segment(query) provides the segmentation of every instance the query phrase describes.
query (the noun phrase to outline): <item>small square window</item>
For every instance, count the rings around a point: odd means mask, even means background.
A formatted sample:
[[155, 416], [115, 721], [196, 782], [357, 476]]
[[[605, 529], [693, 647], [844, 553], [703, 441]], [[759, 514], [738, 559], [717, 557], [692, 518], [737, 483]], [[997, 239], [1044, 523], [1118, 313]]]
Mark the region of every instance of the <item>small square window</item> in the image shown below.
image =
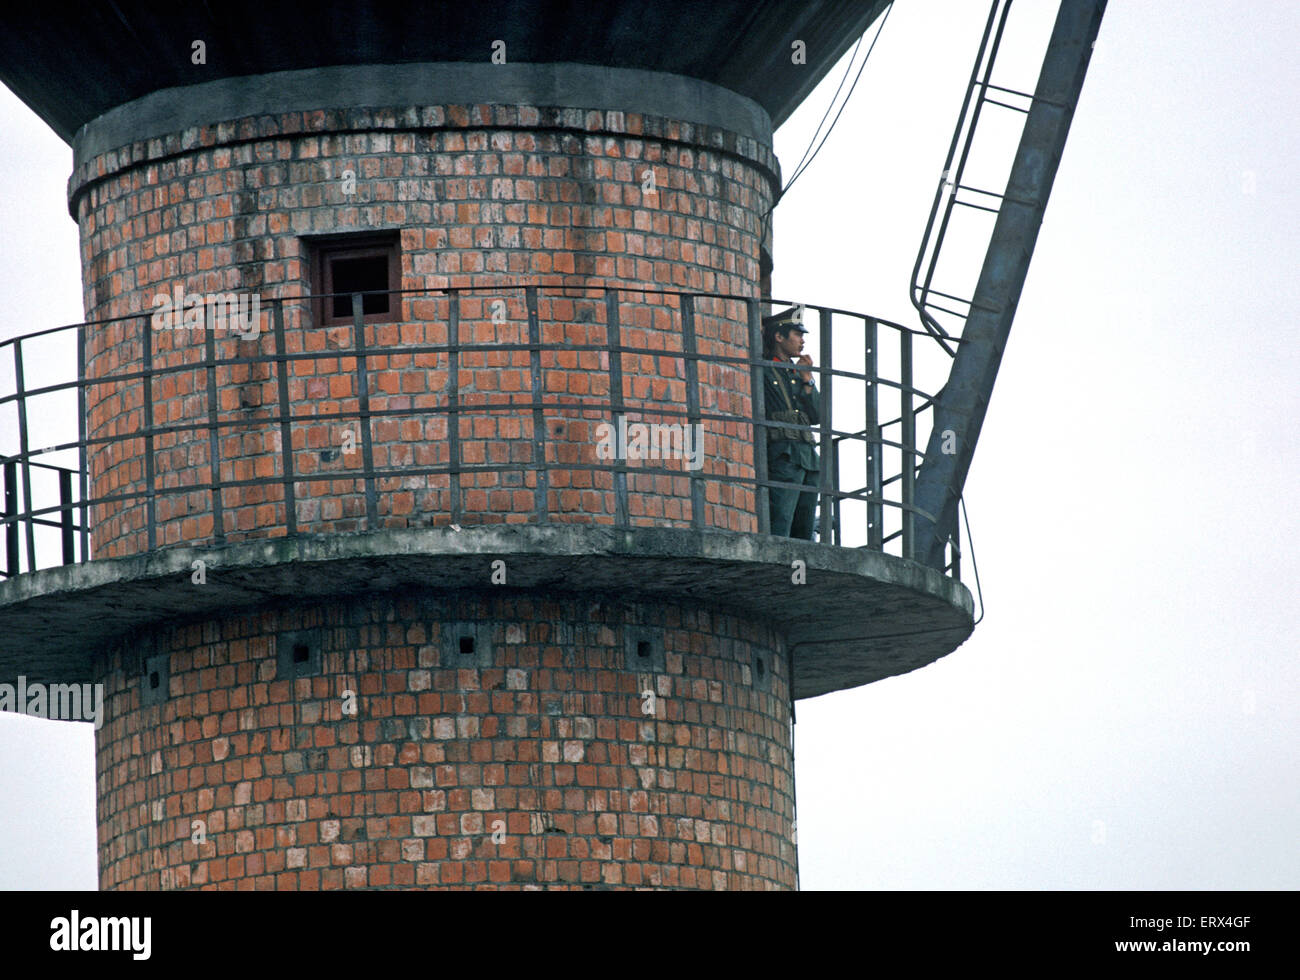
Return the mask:
[[306, 240], [311, 257], [311, 293], [319, 298], [314, 303], [315, 320], [320, 327], [352, 324], [352, 293], [362, 293], [362, 319], [368, 323], [393, 322], [399, 319], [400, 296], [387, 291], [400, 289], [400, 261], [398, 232], [369, 233], [313, 237]]

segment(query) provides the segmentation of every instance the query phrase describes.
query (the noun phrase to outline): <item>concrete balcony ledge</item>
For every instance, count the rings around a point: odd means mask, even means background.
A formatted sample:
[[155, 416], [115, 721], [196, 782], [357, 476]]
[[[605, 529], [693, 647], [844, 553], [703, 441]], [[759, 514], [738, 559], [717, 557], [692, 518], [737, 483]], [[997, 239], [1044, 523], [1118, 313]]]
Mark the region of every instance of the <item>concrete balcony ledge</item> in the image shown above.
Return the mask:
[[[794, 649], [795, 697], [808, 698], [921, 668], [957, 648], [972, 632], [974, 602], [967, 588], [927, 566], [877, 552], [760, 535], [664, 528], [517, 524], [464, 528], [404, 529], [244, 541], [220, 547], [173, 547], [135, 556], [39, 570], [0, 583], [0, 680], [23, 675], [36, 682], [86, 681], [93, 651], [131, 631], [162, 623], [173, 625], [243, 608], [412, 589], [423, 595], [497, 591], [551, 596], [591, 596], [605, 601], [668, 600], [734, 612], [772, 624]], [[505, 584], [492, 583], [494, 560], [505, 561]], [[206, 584], [192, 583], [194, 561], [204, 562]], [[796, 560], [804, 562], [806, 583], [794, 584]]]

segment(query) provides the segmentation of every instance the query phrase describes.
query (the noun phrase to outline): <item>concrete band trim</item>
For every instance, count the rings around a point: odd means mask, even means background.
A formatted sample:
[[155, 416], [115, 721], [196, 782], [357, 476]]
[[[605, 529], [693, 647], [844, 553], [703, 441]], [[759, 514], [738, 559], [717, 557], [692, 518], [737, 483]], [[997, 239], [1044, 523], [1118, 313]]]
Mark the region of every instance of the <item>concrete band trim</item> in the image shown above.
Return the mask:
[[412, 63], [408, 64], [336, 66], [235, 77], [155, 92], [110, 110], [80, 128], [73, 141], [74, 172], [86, 161], [127, 144], [228, 119], [302, 111], [337, 110], [399, 105], [506, 104], [561, 107], [651, 114], [725, 129], [771, 148], [772, 128], [768, 114], [758, 103], [721, 86], [684, 76], [660, 72], [569, 63], [530, 64]]
[[[89, 677], [91, 649], [153, 624], [224, 614], [233, 609], [327, 597], [429, 589], [445, 592], [510, 590], [545, 594], [594, 594], [626, 600], [676, 601], [754, 616], [797, 646], [794, 677], [796, 699], [861, 685], [923, 666], [954, 650], [972, 632], [973, 600], [967, 588], [920, 564], [862, 549], [846, 549], [760, 535], [659, 528], [621, 530], [593, 526], [519, 526], [465, 528], [398, 529], [353, 535], [326, 535], [239, 542], [220, 548], [169, 548], [144, 555], [41, 570], [0, 584], [0, 677], [22, 674], [42, 682]], [[492, 561], [506, 561], [506, 584], [491, 584]], [[807, 585], [791, 584], [795, 560], [805, 562]], [[192, 584], [192, 562], [204, 561], [206, 584]]]

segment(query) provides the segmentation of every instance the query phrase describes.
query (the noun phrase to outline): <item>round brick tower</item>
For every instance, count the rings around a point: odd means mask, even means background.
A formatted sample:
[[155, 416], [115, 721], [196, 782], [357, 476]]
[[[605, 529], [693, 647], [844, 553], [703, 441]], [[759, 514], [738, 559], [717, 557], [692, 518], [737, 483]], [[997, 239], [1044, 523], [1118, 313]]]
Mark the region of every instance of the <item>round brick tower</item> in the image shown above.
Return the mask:
[[[608, 391], [600, 355], [563, 349], [607, 337], [607, 307], [596, 287], [618, 286], [618, 318], [626, 343], [667, 355], [625, 359], [623, 403], [640, 417], [684, 400], [675, 290], [757, 296], [761, 213], [771, 204], [776, 170], [766, 133], [736, 132], [692, 118], [705, 83], [630, 77], [623, 84], [680, 101], [675, 116], [496, 102], [502, 70], [480, 65], [460, 76], [484, 101], [354, 107], [338, 104], [374, 78], [365, 66], [277, 79], [278, 111], [214, 120], [114, 147], [116, 120], [158, 107], [126, 105], [94, 123], [69, 189], [86, 260], [87, 378], [136, 372], [136, 379], [88, 387], [91, 496], [125, 498], [94, 509], [91, 536], [96, 558], [148, 552], [146, 506], [156, 507], [153, 548], [222, 546], [288, 534], [288, 506], [298, 535], [373, 530], [347, 470], [363, 455], [341, 450], [350, 422], [289, 424], [293, 473], [311, 477], [332, 467], [340, 479], [301, 481], [287, 504], [283, 487], [240, 484], [283, 472], [276, 377], [262, 364], [221, 363], [254, 353], [330, 354], [290, 361], [287, 404], [345, 413], [359, 411], [355, 326], [321, 324], [322, 304], [277, 300], [320, 292], [310, 248], [351, 234], [391, 233], [399, 278], [391, 321], [364, 322], [371, 450], [379, 466], [446, 462], [447, 417], [402, 416], [415, 403], [444, 399], [456, 374], [460, 457], [467, 465], [525, 459], [544, 435], [548, 480], [391, 478], [376, 485], [378, 528], [417, 528], [452, 524], [454, 494], [467, 526], [532, 519], [542, 494], [551, 521], [607, 525], [616, 517], [611, 475], [564, 471], [564, 462], [596, 462], [595, 415], [563, 405], [532, 412], [475, 411], [496, 396], [530, 392], [529, 356], [474, 354], [473, 343], [527, 344], [530, 317], [542, 325], [542, 404]], [[792, 887], [795, 883], [789, 689], [780, 641], [769, 629], [697, 603], [636, 602], [626, 589], [597, 601], [565, 597], [584, 588], [581, 579], [510, 597], [380, 592], [350, 601], [299, 602], [155, 628], [97, 659], [96, 681], [107, 685], [110, 720], [98, 736], [102, 887], [374, 887], [452, 884]], [[153, 298], [243, 293], [271, 306], [255, 330], [159, 321]], [[688, 481], [630, 475], [628, 514], [646, 525], [691, 527]], [[699, 317], [699, 349], [743, 358], [749, 341], [745, 304], [719, 299]], [[754, 531], [754, 495], [725, 485], [702, 517], [706, 528]], [[705, 448], [706, 466], [752, 478], [752, 440], [717, 432]], [[589, 68], [510, 69], [515, 86], [591, 92]], [[749, 401], [744, 368], [718, 371], [700, 382], [704, 406]], [[386, 69], [387, 92], [437, 91], [438, 65]], [[221, 491], [143, 496], [153, 479], [168, 487], [205, 486], [215, 441]], [[234, 105], [242, 79], [199, 86], [190, 103]], [[760, 115], [731, 92], [703, 92], [743, 120]], [[203, 439], [208, 371], [223, 429]], [[465, 344], [461, 353], [391, 354], [399, 346]], [[149, 413], [182, 431], [135, 439]], [[328, 83], [330, 111], [294, 101]], [[550, 287], [529, 310], [520, 280]], [[448, 294], [464, 290], [453, 330]], [[486, 564], [476, 585], [492, 589]]]
[[[34, 46], [29, 76], [76, 75], [56, 98], [33, 81], [26, 94], [74, 144], [69, 210], [80, 227], [85, 290], [83, 435], [91, 560], [0, 585], [4, 634], [32, 639], [16, 654], [0, 643], [0, 666], [104, 685], [106, 699], [97, 744], [100, 885], [104, 889], [583, 888], [795, 889], [793, 701], [913, 669], [950, 651], [971, 631], [971, 595], [943, 573], [885, 554], [761, 535], [751, 381], [761, 281], [770, 262], [765, 219], [781, 181], [770, 134], [885, 4], [812, 3], [796, 16], [737, 3], [616, 5], [579, 23], [565, 4], [485, 5], [431, 25], [376, 7], [368, 32], [331, 33], [350, 6], [310, 27], [275, 3], [258, 7], [267, 47], [204, 73], [158, 58], [143, 75], [119, 23], [78, 23], [106, 39], [83, 76], [62, 45]], [[699, 429], [697, 452], [641, 471], [601, 455], [602, 426], [617, 419]], [[146, 25], [170, 46], [221, 31], [201, 10]], [[650, 59], [643, 42], [689, 20], [696, 30]], [[370, 48], [372, 35], [404, 38], [400, 52]]]

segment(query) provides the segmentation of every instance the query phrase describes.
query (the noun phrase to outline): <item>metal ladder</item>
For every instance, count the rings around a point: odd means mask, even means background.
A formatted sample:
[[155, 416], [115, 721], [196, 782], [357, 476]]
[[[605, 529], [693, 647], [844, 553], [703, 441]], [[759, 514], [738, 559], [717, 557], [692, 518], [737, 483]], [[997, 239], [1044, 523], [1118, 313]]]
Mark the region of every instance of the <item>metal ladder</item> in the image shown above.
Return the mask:
[[[928, 332], [951, 357], [956, 355], [953, 333], [943, 327], [936, 314], [943, 314], [956, 318], [963, 326], [975, 302], [935, 288], [933, 282], [943, 244], [956, 208], [963, 207], [998, 214], [1005, 195], [967, 185], [963, 180], [983, 107], [987, 103], [1025, 114], [1030, 110], [989, 97], [989, 90], [1033, 100], [1032, 95], [993, 85], [990, 80], [1000, 48], [1013, 0], [993, 0], [986, 25], [917, 256], [912, 275], [911, 300]], [[935, 301], [934, 297], [966, 308], [953, 309]], [[959, 196], [963, 191], [976, 200], [964, 200]]]
[[[1063, 149], [1107, 0], [1061, 0], [1033, 95], [990, 83], [1013, 0], [992, 0], [989, 16], [913, 271], [910, 296], [925, 329], [953, 360], [947, 382], [933, 400], [934, 413], [928, 446], [916, 469], [915, 505], [922, 514], [936, 515], [933, 521], [917, 516], [913, 533], [916, 561], [942, 568], [945, 546], [957, 536], [957, 508]], [[996, 218], [974, 293], [967, 299], [934, 287], [935, 273], [946, 235], [958, 207], [993, 213]], [[982, 112], [989, 104], [1024, 115], [1024, 125], [1003, 192], [967, 185], [964, 175]], [[940, 320], [941, 315], [950, 318], [948, 329]], [[1028, 105], [1014, 105], [1009, 98], [1025, 101]]]

